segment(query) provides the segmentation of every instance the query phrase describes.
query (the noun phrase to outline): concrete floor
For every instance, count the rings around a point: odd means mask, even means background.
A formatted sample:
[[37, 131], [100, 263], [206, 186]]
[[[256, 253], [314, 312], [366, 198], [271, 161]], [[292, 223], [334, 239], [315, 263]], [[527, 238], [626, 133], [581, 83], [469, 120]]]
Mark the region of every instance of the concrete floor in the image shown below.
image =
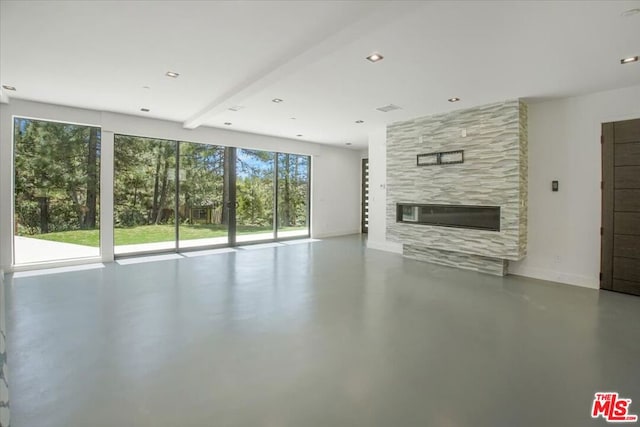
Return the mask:
[[589, 418], [594, 392], [615, 391], [632, 400], [631, 413], [640, 413], [640, 298], [515, 277], [501, 278], [403, 259], [398, 255], [364, 249], [361, 238], [354, 236], [316, 242], [125, 265], [110, 264], [97, 269], [10, 279], [7, 287], [9, 352], [13, 427], [214, 426], [314, 427], [515, 426], [604, 426], [604, 420]]

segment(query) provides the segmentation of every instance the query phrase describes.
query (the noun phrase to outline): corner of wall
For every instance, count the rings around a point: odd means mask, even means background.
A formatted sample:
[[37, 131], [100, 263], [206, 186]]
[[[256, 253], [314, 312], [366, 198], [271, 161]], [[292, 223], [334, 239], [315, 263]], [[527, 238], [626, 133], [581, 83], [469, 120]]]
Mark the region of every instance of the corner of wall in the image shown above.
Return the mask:
[[389, 241], [377, 241], [367, 240], [367, 248], [370, 249], [379, 250], [399, 254], [403, 254], [403, 244]]
[[402, 253], [403, 248], [401, 243], [394, 242], [387, 240], [386, 233], [386, 214], [387, 194], [386, 183], [387, 131], [387, 126], [380, 126], [370, 132], [368, 139], [369, 169], [369, 223], [367, 243], [367, 248], [397, 253]]
[[2, 200], [0, 203], [0, 269], [9, 270], [11, 266], [11, 252], [12, 238], [11, 234], [12, 226], [12, 208], [11, 195], [13, 194], [12, 181], [12, 166], [8, 161], [13, 158], [12, 147], [12, 135], [13, 129], [11, 112], [7, 103], [0, 105], [0, 163], [0, 196]]
[[360, 229], [344, 229], [342, 230], [333, 230], [320, 233], [311, 233], [311, 238], [316, 239], [321, 239], [328, 238], [345, 236], [352, 235], [356, 235], [360, 234]]
[[520, 259], [524, 258], [527, 252], [528, 230], [528, 138], [528, 105], [519, 99], [519, 192], [519, 198], [520, 202], [519, 211], [519, 255]]
[[509, 274], [513, 275], [526, 277], [553, 282], [576, 286], [594, 289], [599, 289], [599, 284], [597, 279], [589, 276], [567, 273], [550, 269], [525, 266], [522, 261], [516, 263], [512, 262], [509, 266]]

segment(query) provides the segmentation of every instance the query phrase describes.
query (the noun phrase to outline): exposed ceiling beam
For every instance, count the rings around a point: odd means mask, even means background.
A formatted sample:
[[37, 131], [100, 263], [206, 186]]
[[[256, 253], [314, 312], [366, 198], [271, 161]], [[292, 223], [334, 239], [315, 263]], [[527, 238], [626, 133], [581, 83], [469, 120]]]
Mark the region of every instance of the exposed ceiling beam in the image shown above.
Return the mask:
[[[371, 2], [355, 19], [350, 19], [346, 22], [337, 23], [334, 27], [329, 29], [325, 28], [322, 33], [309, 38], [291, 50], [262, 69], [255, 72], [248, 78], [238, 83], [217, 97], [207, 106], [183, 122], [183, 127], [189, 129], [195, 129], [214, 116], [227, 110], [233, 106], [242, 104], [245, 99], [322, 58], [347, 44], [351, 43], [371, 31], [423, 6], [418, 2], [399, 2], [391, 4]], [[366, 54], [371, 52], [362, 52]]]

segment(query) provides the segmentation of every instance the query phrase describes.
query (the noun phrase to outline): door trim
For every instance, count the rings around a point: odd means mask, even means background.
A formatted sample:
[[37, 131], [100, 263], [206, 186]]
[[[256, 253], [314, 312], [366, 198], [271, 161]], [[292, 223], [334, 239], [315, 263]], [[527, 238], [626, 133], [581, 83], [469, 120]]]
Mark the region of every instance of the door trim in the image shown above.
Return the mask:
[[613, 238], [613, 227], [614, 223], [613, 219], [614, 211], [613, 207], [614, 201], [614, 167], [613, 163], [614, 159], [614, 122], [602, 123], [601, 146], [602, 152], [601, 165], [602, 171], [601, 196], [601, 257], [600, 280], [600, 289], [612, 290]]

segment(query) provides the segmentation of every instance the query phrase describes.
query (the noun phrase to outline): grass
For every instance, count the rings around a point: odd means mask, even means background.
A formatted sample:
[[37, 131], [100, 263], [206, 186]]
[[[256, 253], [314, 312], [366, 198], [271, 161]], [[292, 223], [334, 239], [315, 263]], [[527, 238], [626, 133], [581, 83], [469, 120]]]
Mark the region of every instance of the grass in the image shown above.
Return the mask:
[[[175, 230], [174, 225], [149, 225], [114, 229], [115, 245], [123, 245], [175, 241]], [[99, 230], [75, 230], [73, 231], [57, 232], [27, 236], [31, 238], [95, 247], [99, 247]], [[224, 225], [180, 225], [180, 240], [188, 240], [218, 237], [223, 237], [227, 235], [227, 230]], [[251, 234], [268, 232], [273, 229], [269, 226], [247, 226], [237, 225], [237, 234]], [[279, 231], [302, 230], [306, 227], [283, 227]]]

